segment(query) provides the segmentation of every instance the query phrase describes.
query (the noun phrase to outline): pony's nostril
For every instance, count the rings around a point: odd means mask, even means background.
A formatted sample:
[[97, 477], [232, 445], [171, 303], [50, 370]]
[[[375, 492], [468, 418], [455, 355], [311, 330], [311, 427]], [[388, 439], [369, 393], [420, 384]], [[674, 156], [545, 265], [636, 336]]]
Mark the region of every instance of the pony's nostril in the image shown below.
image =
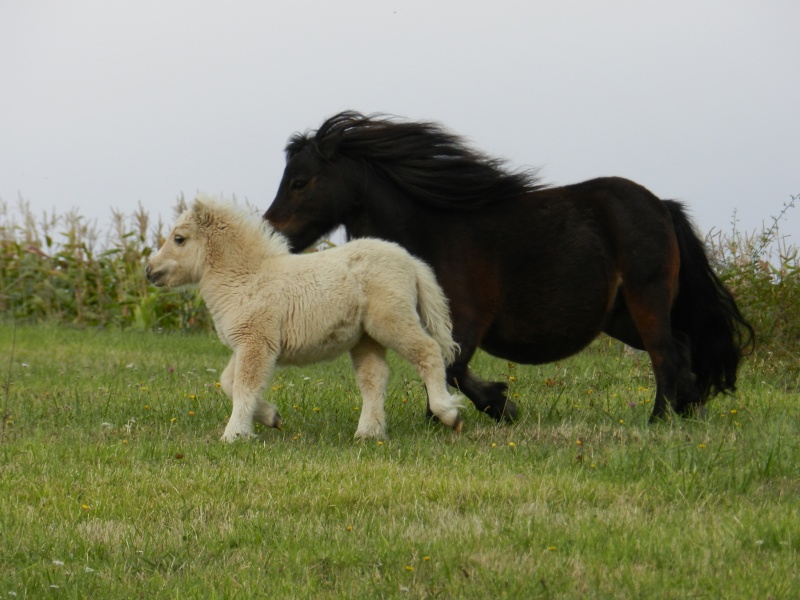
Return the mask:
[[145, 275], [147, 280], [152, 283], [158, 285], [159, 273], [153, 270], [149, 263], [145, 268]]

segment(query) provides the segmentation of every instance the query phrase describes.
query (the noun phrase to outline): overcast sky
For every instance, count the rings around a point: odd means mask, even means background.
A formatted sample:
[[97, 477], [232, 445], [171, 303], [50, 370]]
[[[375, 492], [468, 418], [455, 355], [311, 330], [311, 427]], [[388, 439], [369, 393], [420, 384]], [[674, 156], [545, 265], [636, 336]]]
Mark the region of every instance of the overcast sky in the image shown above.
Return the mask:
[[[318, 127], [325, 118], [343, 109], [390, 113], [410, 118], [440, 121], [489, 154], [506, 158], [512, 166], [538, 166], [548, 183], [567, 184], [602, 175], [622, 175], [643, 184], [661, 197], [685, 200], [701, 230], [730, 230], [735, 211], [742, 231], [760, 229], [800, 188], [800, 8], [798, 0], [553, 1], [395, 0], [290, 1], [116, 0], [1, 0], [0, 5], [0, 199], [13, 206], [21, 196], [37, 211], [75, 209], [102, 227], [109, 223], [113, 206], [129, 214], [138, 203], [170, 223], [176, 196], [201, 192], [235, 195], [265, 210], [275, 194], [284, 164], [283, 147], [292, 133]], [[800, 246], [800, 206], [790, 212], [781, 230]]]

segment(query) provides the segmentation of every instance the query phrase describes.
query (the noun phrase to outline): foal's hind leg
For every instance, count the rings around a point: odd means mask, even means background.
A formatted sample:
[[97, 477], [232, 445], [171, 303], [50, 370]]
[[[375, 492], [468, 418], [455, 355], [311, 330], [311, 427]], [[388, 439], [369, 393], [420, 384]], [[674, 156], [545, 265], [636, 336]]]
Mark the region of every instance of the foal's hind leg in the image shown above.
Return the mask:
[[447, 389], [445, 365], [440, 346], [421, 326], [415, 312], [406, 317], [395, 314], [388, 317], [380, 326], [374, 320], [368, 326], [369, 333], [414, 366], [424, 383], [427, 391], [429, 411], [444, 424], [458, 431], [462, 430], [462, 423], [458, 410], [461, 406], [458, 396], [451, 395]]
[[350, 353], [359, 388], [362, 394], [362, 408], [357, 430], [355, 434], [355, 438], [382, 438], [386, 437], [385, 392], [389, 377], [389, 368], [386, 359], [386, 349], [370, 337], [365, 335]]
[[460, 432], [464, 426], [458, 411], [462, 405], [457, 396], [451, 395], [447, 389], [445, 365], [438, 344], [431, 338], [425, 336], [418, 339], [413, 350], [404, 353], [402, 349], [395, 350], [413, 365], [418, 372], [425, 385], [428, 399], [428, 411], [446, 425]]

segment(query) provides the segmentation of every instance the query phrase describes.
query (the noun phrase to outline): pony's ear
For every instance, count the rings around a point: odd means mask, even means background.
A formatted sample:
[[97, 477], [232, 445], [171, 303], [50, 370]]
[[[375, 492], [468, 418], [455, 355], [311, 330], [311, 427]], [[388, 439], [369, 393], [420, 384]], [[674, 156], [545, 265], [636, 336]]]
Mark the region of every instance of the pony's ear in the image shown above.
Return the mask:
[[198, 224], [202, 227], [209, 227], [213, 222], [213, 212], [210, 206], [202, 199], [198, 198], [194, 202], [192, 209], [196, 217]]
[[337, 157], [337, 149], [334, 145], [330, 144], [320, 144], [315, 147], [318, 154], [324, 161], [329, 162], [334, 162]]
[[343, 138], [343, 134], [337, 134], [334, 139], [325, 140], [325, 143], [316, 144], [317, 153], [327, 162], [334, 162], [338, 157], [338, 148], [341, 138]]

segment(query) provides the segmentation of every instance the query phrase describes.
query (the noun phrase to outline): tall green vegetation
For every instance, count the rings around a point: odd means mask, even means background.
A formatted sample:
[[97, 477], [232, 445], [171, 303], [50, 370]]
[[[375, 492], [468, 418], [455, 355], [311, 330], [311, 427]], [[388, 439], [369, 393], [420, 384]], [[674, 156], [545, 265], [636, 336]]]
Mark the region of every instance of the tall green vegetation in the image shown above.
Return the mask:
[[[110, 326], [141, 329], [202, 330], [211, 328], [210, 319], [198, 295], [190, 291], [164, 291], [149, 285], [142, 274], [147, 258], [158, 247], [167, 229], [162, 222], [153, 223], [141, 206], [129, 216], [113, 210], [110, 227], [102, 235], [95, 222], [90, 222], [74, 211], [61, 215], [46, 213], [38, 217], [32, 213], [27, 203], [20, 201], [15, 211], [0, 201], [0, 315], [22, 322], [50, 321], [82, 326]], [[800, 345], [800, 259], [797, 246], [786, 242], [780, 231], [780, 223], [800, 199], [794, 195], [760, 232], [743, 232], [738, 229], [735, 219], [730, 232], [712, 231], [706, 237], [708, 247], [720, 275], [734, 293], [743, 312], [756, 328], [758, 352], [796, 354]], [[176, 215], [187, 205], [181, 196], [174, 205]]]
[[[17, 211], [11, 211], [6, 203], [0, 203], [0, 314], [21, 322], [48, 321], [83, 326], [113, 326], [146, 329], [205, 329], [211, 324], [198, 294], [188, 291], [163, 291], [149, 285], [144, 276], [144, 267], [150, 254], [159, 246], [166, 229], [161, 221], [154, 225], [141, 206], [129, 216], [113, 210], [110, 228], [102, 236], [95, 222], [88, 221], [73, 210], [63, 215], [45, 213], [38, 219], [25, 202], [20, 203]], [[179, 197], [175, 209], [176, 214], [185, 208], [185, 200]]]

